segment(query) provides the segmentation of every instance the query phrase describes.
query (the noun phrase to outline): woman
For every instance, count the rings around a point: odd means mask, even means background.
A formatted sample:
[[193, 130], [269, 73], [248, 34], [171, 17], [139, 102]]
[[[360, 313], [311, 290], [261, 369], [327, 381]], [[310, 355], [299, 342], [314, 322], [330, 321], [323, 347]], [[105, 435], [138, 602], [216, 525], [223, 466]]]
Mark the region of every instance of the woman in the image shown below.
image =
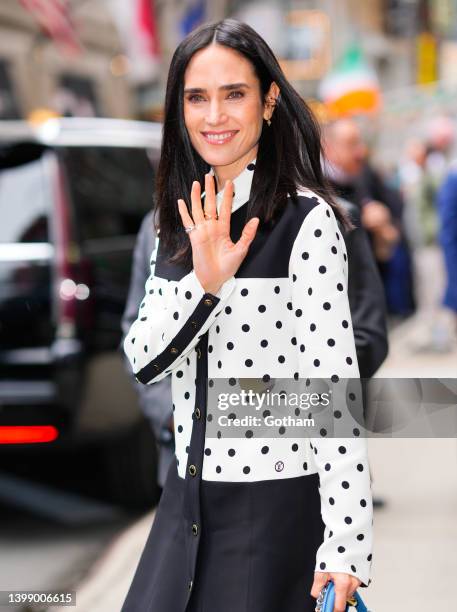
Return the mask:
[[332, 439], [323, 431], [315, 437], [289, 437], [284, 426], [263, 437], [251, 427], [229, 433], [216, 426], [217, 434], [207, 431], [219, 415], [207, 392], [221, 378], [237, 391], [246, 379], [267, 383], [274, 378], [300, 380], [309, 377], [359, 377], [347, 295], [347, 254], [336, 220], [347, 221], [327, 190], [321, 171], [319, 134], [310, 111], [286, 79], [270, 48], [252, 28], [230, 18], [200, 27], [180, 43], [172, 59], [167, 85], [162, 151], [156, 186], [160, 239], [151, 257], [151, 274], [138, 315], [123, 344], [138, 381], [150, 385], [171, 373], [177, 461], [171, 466], [156, 516], [122, 612], [300, 612], [313, 610], [320, 590], [332, 578], [337, 592], [335, 611], [345, 610], [345, 601], [360, 585], [369, 586], [372, 537], [372, 507], [366, 442], [364, 438]]

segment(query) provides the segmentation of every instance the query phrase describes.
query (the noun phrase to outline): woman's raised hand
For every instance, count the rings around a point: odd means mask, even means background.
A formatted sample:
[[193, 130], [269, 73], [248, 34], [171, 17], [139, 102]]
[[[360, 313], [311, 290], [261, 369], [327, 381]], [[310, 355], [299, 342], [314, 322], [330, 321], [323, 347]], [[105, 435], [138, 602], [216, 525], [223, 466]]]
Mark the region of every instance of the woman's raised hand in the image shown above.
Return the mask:
[[192, 250], [194, 271], [205, 292], [214, 294], [218, 292], [223, 283], [236, 273], [247, 253], [250, 245], [254, 238], [260, 221], [256, 216], [247, 222], [238, 241], [234, 244], [230, 237], [230, 223], [233, 193], [233, 184], [231, 180], [226, 181], [219, 215], [217, 218], [215, 186], [211, 174], [205, 174], [205, 208], [202, 210], [200, 182], [194, 180], [191, 191], [192, 217], [189, 213], [186, 204], [182, 199], [178, 199], [178, 206], [182, 221], [185, 228], [196, 227], [189, 234]]

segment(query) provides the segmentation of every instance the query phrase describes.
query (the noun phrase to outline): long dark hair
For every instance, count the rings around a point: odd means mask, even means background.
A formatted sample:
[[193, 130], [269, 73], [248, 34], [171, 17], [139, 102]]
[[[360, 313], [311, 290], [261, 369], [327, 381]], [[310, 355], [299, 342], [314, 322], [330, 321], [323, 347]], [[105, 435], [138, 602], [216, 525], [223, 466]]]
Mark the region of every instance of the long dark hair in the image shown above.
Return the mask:
[[190, 193], [193, 180], [198, 180], [204, 186], [204, 176], [211, 168], [194, 148], [190, 140], [184, 121], [184, 79], [185, 71], [193, 55], [198, 51], [214, 43], [230, 48], [240, 53], [250, 61], [260, 82], [261, 95], [264, 100], [272, 82], [276, 82], [280, 90], [280, 100], [274, 110], [270, 128], [263, 122], [247, 213], [247, 219], [257, 215], [262, 223], [273, 222], [286, 205], [287, 194], [295, 195], [297, 188], [309, 188], [325, 199], [332, 207], [337, 218], [347, 230], [351, 227], [347, 214], [336, 202], [331, 189], [322, 172], [321, 163], [323, 156], [319, 126], [311, 110], [287, 80], [271, 49], [259, 34], [248, 25], [230, 18], [216, 22], [205, 23], [188, 35], [179, 45], [173, 55], [167, 79], [161, 155], [156, 179], [155, 210], [162, 246], [172, 261], [191, 261], [191, 250], [189, 237], [183, 230], [177, 203], [178, 198], [184, 199], [190, 211], [191, 205]]

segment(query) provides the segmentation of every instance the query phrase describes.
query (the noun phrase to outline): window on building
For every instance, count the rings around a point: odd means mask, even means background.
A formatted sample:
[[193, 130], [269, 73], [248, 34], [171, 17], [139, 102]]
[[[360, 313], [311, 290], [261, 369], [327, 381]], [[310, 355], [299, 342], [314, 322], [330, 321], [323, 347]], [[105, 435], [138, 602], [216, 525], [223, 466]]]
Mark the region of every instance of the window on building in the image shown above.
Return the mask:
[[99, 116], [100, 112], [98, 99], [94, 82], [88, 77], [83, 76], [66, 74], [61, 76], [59, 80], [57, 89], [53, 97], [53, 105], [56, 111], [63, 116], [71, 117], [72, 116], [84, 117]]
[[10, 74], [9, 64], [4, 60], [0, 60], [0, 119], [21, 119], [21, 114], [14, 87]]

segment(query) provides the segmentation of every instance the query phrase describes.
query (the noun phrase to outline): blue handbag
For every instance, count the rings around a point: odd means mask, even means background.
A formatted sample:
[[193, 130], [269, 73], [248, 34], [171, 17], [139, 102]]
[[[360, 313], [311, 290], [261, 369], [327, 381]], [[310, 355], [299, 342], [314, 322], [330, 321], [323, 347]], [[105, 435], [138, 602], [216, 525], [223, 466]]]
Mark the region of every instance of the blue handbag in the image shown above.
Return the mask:
[[[315, 611], [318, 612], [334, 612], [335, 596], [334, 582], [330, 580], [321, 590], [317, 599]], [[369, 612], [358, 592], [356, 591], [352, 599], [347, 600], [346, 612], [349, 612], [351, 607], [355, 607], [358, 612]]]

